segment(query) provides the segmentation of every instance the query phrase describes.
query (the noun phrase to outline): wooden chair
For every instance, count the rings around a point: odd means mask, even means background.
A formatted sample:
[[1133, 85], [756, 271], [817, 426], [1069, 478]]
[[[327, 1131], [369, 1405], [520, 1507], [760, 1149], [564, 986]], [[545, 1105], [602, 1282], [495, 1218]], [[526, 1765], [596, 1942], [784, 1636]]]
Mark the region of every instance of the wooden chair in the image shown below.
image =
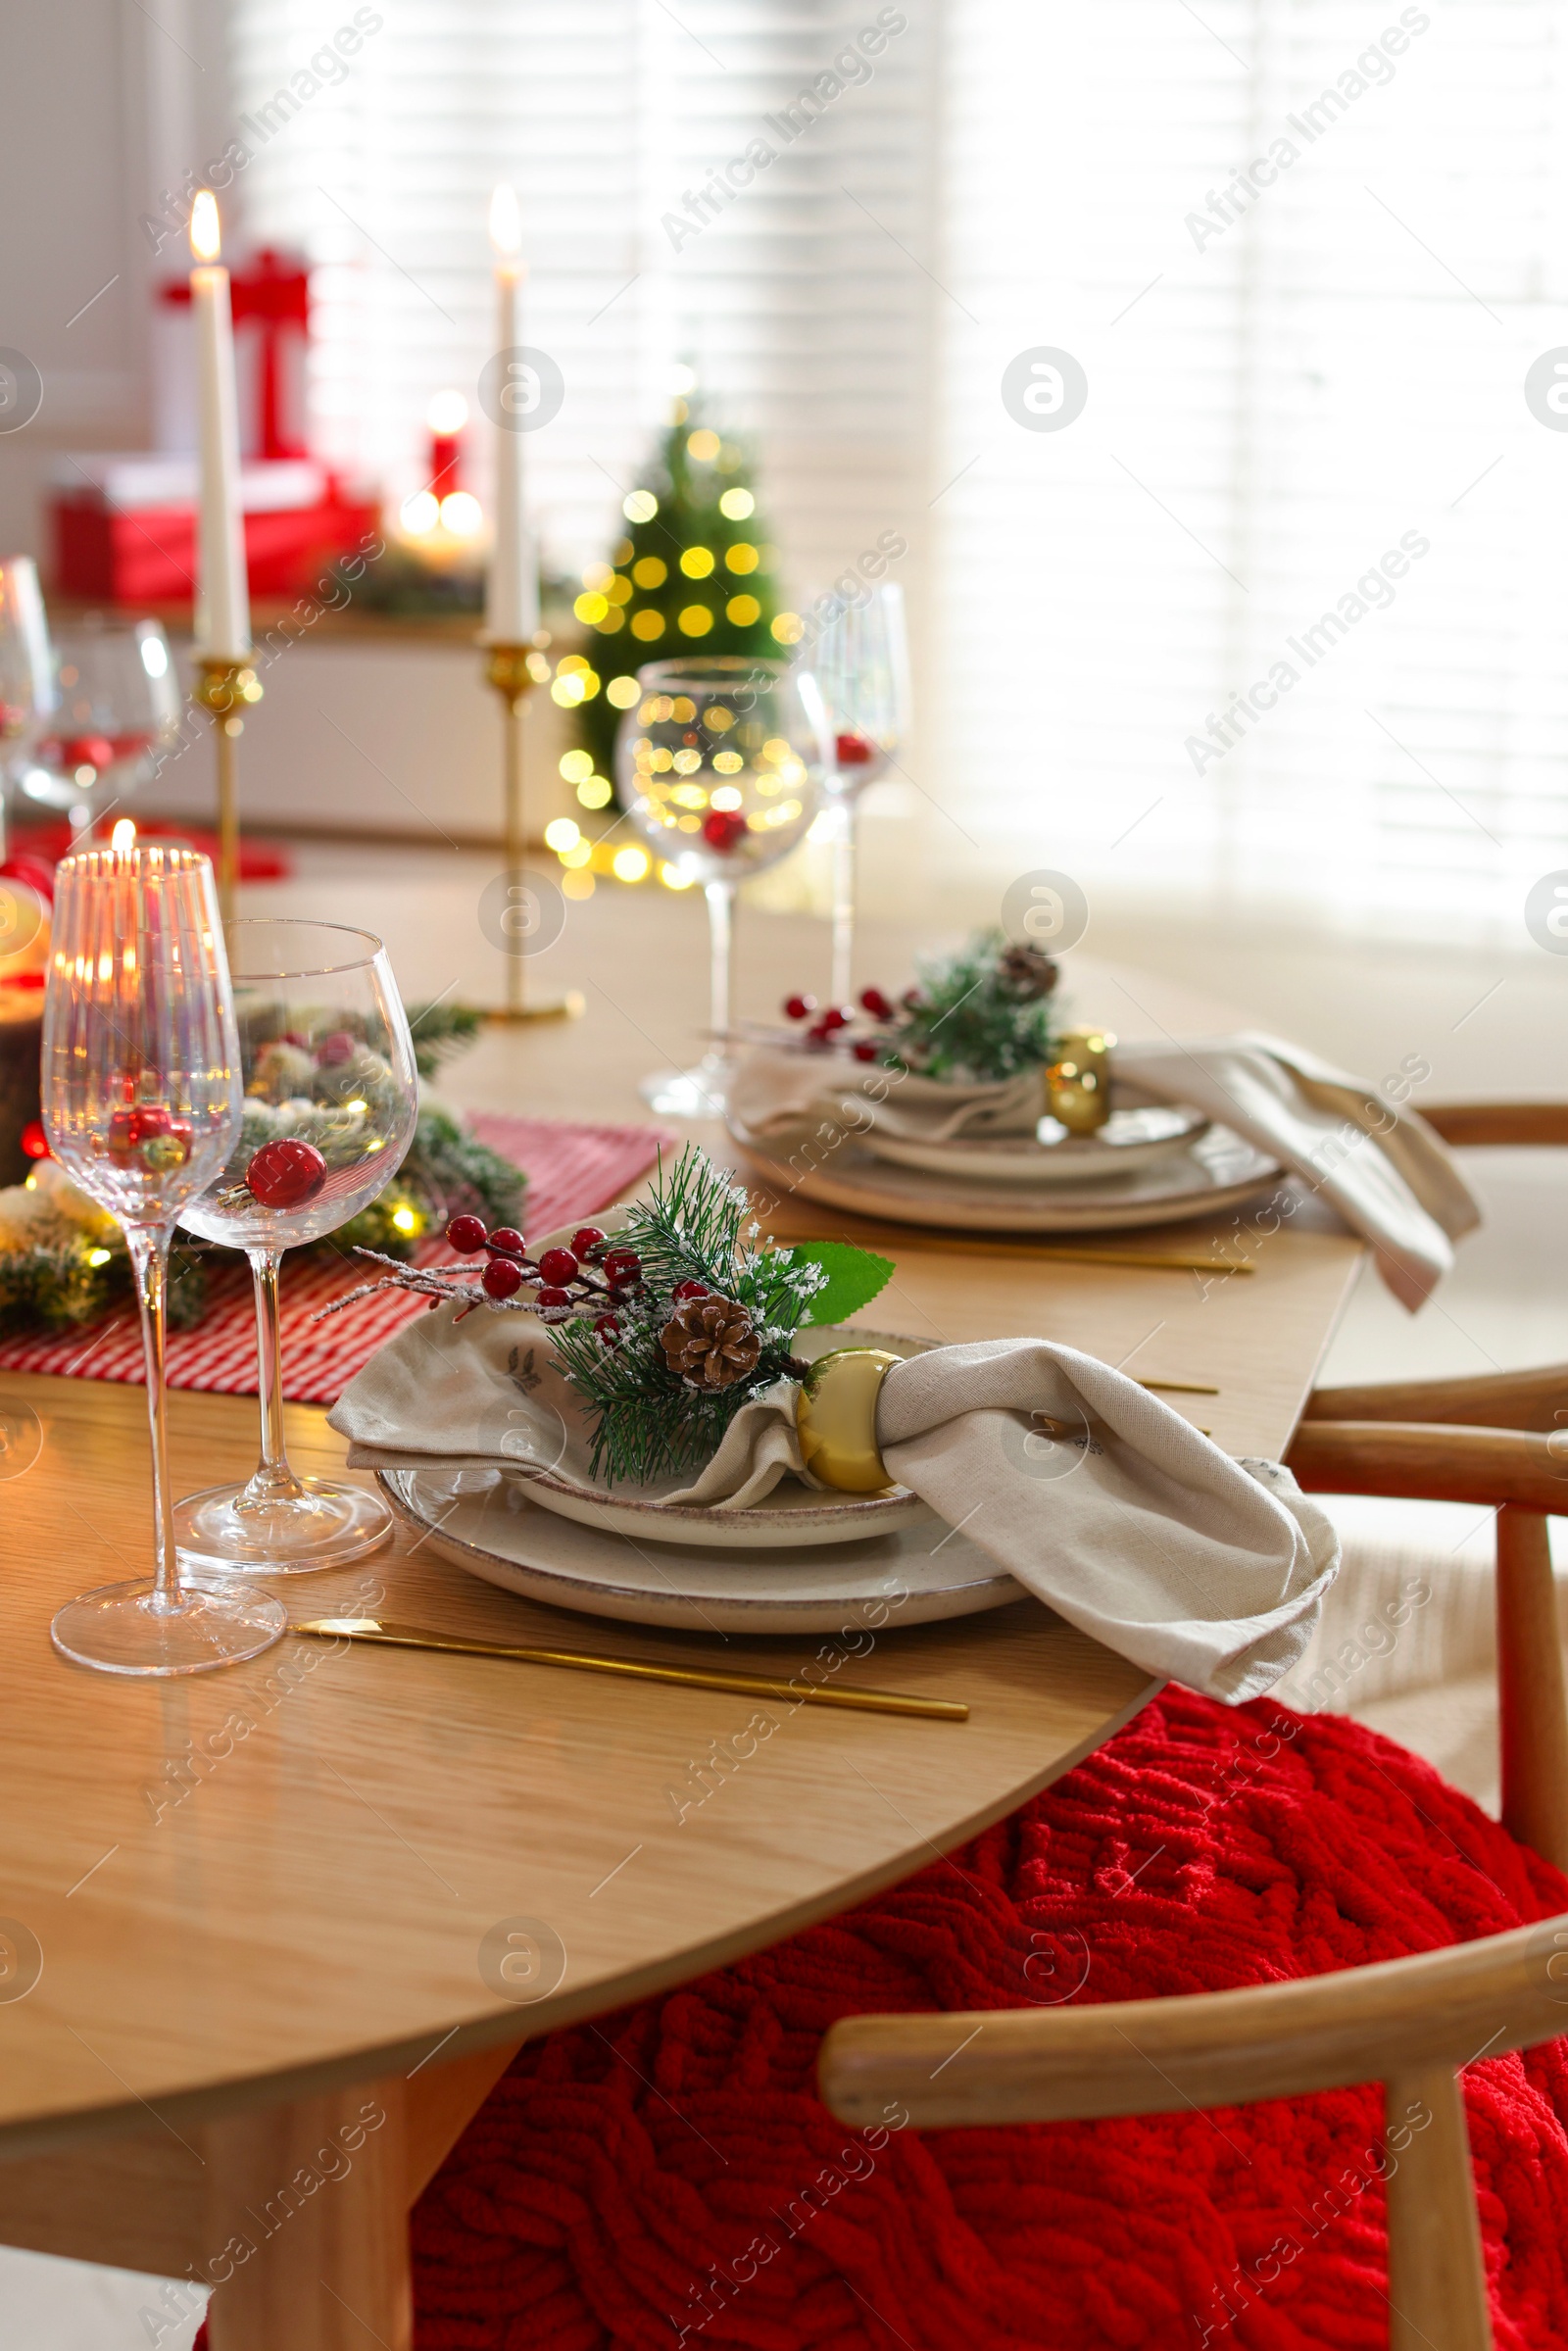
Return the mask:
[[[1320, 1389], [1309, 1397], [1288, 1462], [1306, 1491], [1461, 1501], [1497, 1509], [1495, 1583], [1503, 1825], [1520, 1840], [1568, 1871], [1568, 1725], [1546, 1517], [1568, 1514], [1568, 1364], [1514, 1373]], [[1568, 1103], [1436, 1104], [1423, 1114], [1450, 1146], [1568, 1146]]]
[[1490, 2351], [1492, 2335], [1459, 2071], [1473, 2057], [1528, 2047], [1568, 2032], [1568, 1914], [1483, 1940], [1337, 1975], [1225, 1992], [1090, 2006], [960, 2014], [867, 2016], [841, 2021], [825, 2034], [817, 2076], [829, 2110], [854, 2128], [881, 2126], [896, 2103], [917, 2129], [1089, 2119], [1240, 2104], [1380, 2080], [1386, 2084], [1390, 2351]]
[[[1237, 2104], [1377, 2081], [1385, 2083], [1391, 2351], [1491, 2351], [1492, 2337], [1460, 2075], [1473, 2058], [1531, 2046], [1568, 2033], [1568, 1915], [1483, 1940], [1337, 1975], [1211, 1994], [1076, 2007], [846, 2019], [824, 2036], [818, 2078], [826, 2104], [846, 2124], [877, 2125], [895, 2101], [920, 2129], [1084, 2119]], [[1568, 1869], [1568, 1730], [1546, 1519], [1568, 1511], [1568, 1453], [1544, 1434], [1568, 1394], [1568, 1369], [1490, 1379], [1318, 1391], [1286, 1459], [1307, 1491], [1458, 1500], [1497, 1508], [1498, 1660], [1505, 1827], [1559, 1868]], [[1562, 1131], [1519, 1139], [1568, 1141], [1568, 1112], [1556, 1113]]]

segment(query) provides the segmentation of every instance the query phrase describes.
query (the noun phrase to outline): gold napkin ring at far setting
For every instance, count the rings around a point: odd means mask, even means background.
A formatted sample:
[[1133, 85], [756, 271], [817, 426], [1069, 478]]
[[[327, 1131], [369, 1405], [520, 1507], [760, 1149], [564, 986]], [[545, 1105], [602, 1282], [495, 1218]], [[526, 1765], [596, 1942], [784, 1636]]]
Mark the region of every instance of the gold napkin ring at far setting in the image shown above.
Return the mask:
[[1045, 1069], [1046, 1111], [1072, 1134], [1090, 1134], [1103, 1126], [1111, 1113], [1109, 1054], [1117, 1040], [1111, 1033], [1099, 1029], [1068, 1030], [1057, 1041], [1057, 1058]]
[[817, 1359], [803, 1378], [797, 1404], [797, 1426], [804, 1463], [821, 1483], [839, 1492], [866, 1494], [885, 1491], [897, 1483], [881, 1457], [876, 1439], [877, 1406], [882, 1383], [888, 1371], [903, 1358], [883, 1349], [851, 1347], [834, 1350]]

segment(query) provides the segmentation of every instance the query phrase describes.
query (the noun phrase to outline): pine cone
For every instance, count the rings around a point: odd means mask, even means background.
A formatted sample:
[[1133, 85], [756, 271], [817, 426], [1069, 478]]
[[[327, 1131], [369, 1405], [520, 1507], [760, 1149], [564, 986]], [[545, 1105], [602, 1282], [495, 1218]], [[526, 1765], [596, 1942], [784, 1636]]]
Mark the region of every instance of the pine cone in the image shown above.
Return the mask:
[[760, 1341], [744, 1306], [722, 1297], [708, 1295], [679, 1301], [659, 1337], [668, 1367], [692, 1386], [711, 1391], [723, 1390], [748, 1376], [756, 1367], [760, 1353]]
[[1047, 955], [1033, 945], [1009, 945], [998, 961], [998, 980], [1006, 993], [1023, 1002], [1037, 1001], [1051, 994], [1057, 982], [1059, 966]]

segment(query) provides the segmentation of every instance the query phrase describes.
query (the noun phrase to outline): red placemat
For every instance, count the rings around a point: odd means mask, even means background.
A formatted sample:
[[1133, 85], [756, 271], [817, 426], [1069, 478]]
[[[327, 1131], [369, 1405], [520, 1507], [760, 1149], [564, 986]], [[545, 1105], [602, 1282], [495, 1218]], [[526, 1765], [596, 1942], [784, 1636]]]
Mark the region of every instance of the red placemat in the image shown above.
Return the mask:
[[[527, 1230], [536, 1235], [604, 1207], [653, 1165], [659, 1151], [676, 1139], [657, 1127], [601, 1126], [478, 1114], [470, 1122], [479, 1138], [528, 1172]], [[422, 1298], [388, 1290], [343, 1315], [318, 1324], [312, 1317], [372, 1270], [292, 1254], [283, 1260], [281, 1329], [284, 1395], [291, 1401], [330, 1405], [382, 1343], [426, 1307]], [[240, 1264], [215, 1277], [209, 1310], [198, 1328], [169, 1335], [166, 1373], [170, 1387], [228, 1394], [257, 1393], [255, 1325], [249, 1270]], [[121, 1382], [142, 1382], [143, 1364], [138, 1316], [127, 1305], [95, 1329], [0, 1343], [0, 1370], [75, 1376]], [[419, 1261], [452, 1260], [444, 1242], [420, 1250]]]

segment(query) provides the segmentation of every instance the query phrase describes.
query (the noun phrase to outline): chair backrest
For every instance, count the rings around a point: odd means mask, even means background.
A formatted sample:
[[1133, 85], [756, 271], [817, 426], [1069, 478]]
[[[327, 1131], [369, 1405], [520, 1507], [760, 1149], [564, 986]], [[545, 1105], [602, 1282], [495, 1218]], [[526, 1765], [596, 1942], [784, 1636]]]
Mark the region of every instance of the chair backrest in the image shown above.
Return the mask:
[[1489, 2351], [1492, 2342], [1476, 2203], [1458, 2072], [1476, 2056], [1531, 2046], [1568, 2033], [1568, 1914], [1485, 1940], [1323, 1978], [1168, 1999], [962, 2015], [870, 2016], [840, 2021], [825, 2036], [817, 2069], [822, 2095], [833, 2114], [852, 2126], [879, 2125], [895, 2105], [919, 2129], [1031, 2123], [1239, 2104], [1372, 2081], [1385, 2083], [1392, 2351]]

